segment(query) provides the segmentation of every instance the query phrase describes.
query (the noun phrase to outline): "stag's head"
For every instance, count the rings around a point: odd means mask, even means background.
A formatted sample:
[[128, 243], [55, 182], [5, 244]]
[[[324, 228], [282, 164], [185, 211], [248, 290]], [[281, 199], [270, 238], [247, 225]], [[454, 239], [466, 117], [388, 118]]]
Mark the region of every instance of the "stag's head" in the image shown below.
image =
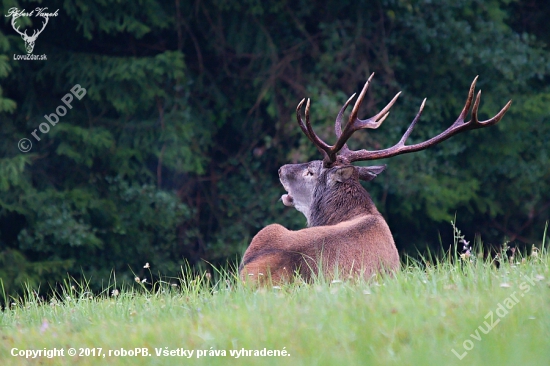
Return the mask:
[[33, 30], [33, 32], [32, 36], [27, 35], [27, 29], [23, 32], [20, 31], [18, 25], [16, 28], [15, 21], [18, 17], [14, 16], [12, 18], [12, 26], [17, 33], [20, 34], [25, 43], [25, 47], [28, 54], [32, 53], [34, 48], [35, 42], [38, 36], [45, 28], [47, 24], [49, 19], [48, 17], [44, 17], [45, 21], [43, 22], [42, 27], [40, 30]]
[[[370, 151], [365, 149], [354, 151], [349, 149], [346, 142], [355, 131], [362, 129], [377, 129], [388, 116], [389, 111], [399, 96], [399, 92], [376, 116], [363, 120], [358, 119], [358, 112], [374, 74], [372, 74], [365, 84], [356, 102], [345, 126], [342, 131], [342, 122], [345, 110], [356, 95], [350, 97], [338, 113], [335, 124], [336, 143], [331, 146], [326, 143], [315, 134], [310, 123], [310, 102], [308, 98], [305, 109], [305, 123], [300, 112], [306, 99], [304, 99], [297, 105], [297, 121], [303, 132], [322, 154], [323, 159], [300, 164], [288, 164], [279, 169], [280, 181], [287, 192], [281, 198], [284, 205], [294, 207], [306, 216], [309, 227], [333, 222], [337, 217], [328, 219], [324, 216], [332, 215], [335, 210], [341, 211], [333, 214], [342, 216], [358, 207], [358, 202], [352, 201], [358, 195], [369, 196], [360, 186], [359, 180], [370, 181], [385, 169], [386, 165], [361, 167], [351, 165], [357, 161], [378, 160], [425, 149], [439, 143], [460, 132], [486, 127], [498, 123], [512, 104], [510, 100], [499, 113], [489, 120], [481, 121], [477, 118], [481, 92], [478, 92], [474, 102], [474, 94], [477, 77], [473, 81], [464, 107], [457, 120], [447, 129], [438, 135], [426, 141], [411, 145], [404, 145], [422, 113], [425, 103], [425, 98], [413, 121], [397, 144], [387, 149]], [[470, 121], [464, 121], [473, 103]]]
[[[340, 193], [345, 186], [347, 193], [359, 194], [359, 199], [366, 199], [366, 194], [359, 184], [359, 179], [366, 181], [371, 180], [384, 170], [386, 166], [357, 167], [345, 164], [325, 167], [324, 162], [320, 160], [315, 160], [310, 162], [299, 164], [289, 164], [282, 166], [279, 170], [280, 181], [287, 192], [281, 198], [284, 205], [295, 208], [304, 214], [308, 222], [308, 226], [314, 226], [325, 224], [332, 219], [339, 221], [352, 217], [346, 217], [354, 214], [349, 206], [358, 207], [349, 202], [350, 196], [344, 196]], [[338, 213], [334, 211], [335, 206], [348, 211], [348, 215], [336, 217]], [[360, 206], [362, 202], [357, 202]]]

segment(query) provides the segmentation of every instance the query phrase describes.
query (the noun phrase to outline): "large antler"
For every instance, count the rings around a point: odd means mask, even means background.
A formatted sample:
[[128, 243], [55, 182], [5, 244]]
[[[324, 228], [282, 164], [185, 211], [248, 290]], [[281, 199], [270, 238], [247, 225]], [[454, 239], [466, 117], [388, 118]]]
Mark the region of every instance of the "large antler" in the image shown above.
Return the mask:
[[499, 122], [510, 107], [511, 101], [506, 104], [499, 113], [492, 118], [485, 121], [478, 121], [478, 111], [481, 94], [480, 90], [477, 95], [472, 109], [470, 121], [464, 122], [472, 103], [477, 77], [472, 82], [464, 108], [456, 121], [447, 129], [438, 135], [424, 142], [412, 145], [404, 145], [420, 117], [424, 108], [426, 99], [422, 103], [418, 113], [405, 133], [397, 144], [387, 149], [371, 151], [365, 150], [352, 151], [347, 148], [346, 142], [356, 130], [366, 128], [377, 129], [389, 114], [389, 110], [393, 105], [400, 93], [395, 96], [385, 108], [376, 115], [366, 120], [357, 119], [358, 110], [362, 102], [370, 81], [374, 73], [369, 78], [357, 100], [347, 123], [342, 132], [341, 125], [343, 114], [355, 94], [350, 97], [338, 114], [335, 124], [335, 132], [338, 139], [334, 146], [329, 146], [318, 137], [312, 130], [309, 119], [309, 98], [306, 105], [306, 121], [305, 125], [301, 118], [300, 110], [304, 100], [300, 102], [297, 108], [297, 116], [299, 125], [306, 135], [318, 148], [324, 154], [324, 163], [328, 166], [337, 161], [337, 152], [341, 151], [338, 157], [341, 161], [349, 163], [356, 161], [375, 160], [422, 150], [439, 143], [461, 132], [490, 126]]
[[351, 114], [343, 132], [341, 128], [341, 121], [345, 110], [355, 95], [354, 93], [344, 105], [338, 114], [335, 125], [335, 132], [338, 138], [337, 142], [333, 146], [329, 146], [316, 135], [311, 126], [309, 115], [310, 99], [307, 100], [305, 114], [306, 122], [304, 123], [301, 117], [301, 108], [305, 100], [304, 98], [297, 106], [297, 120], [302, 130], [306, 135], [317, 147], [323, 153], [325, 165], [329, 165], [337, 160], [337, 153], [341, 150], [345, 154], [352, 152], [346, 147], [346, 142], [354, 132], [360, 129], [367, 128], [374, 129], [378, 128], [387, 117], [390, 109], [396, 101], [401, 92], [397, 93], [393, 99], [376, 115], [370, 118], [363, 120], [357, 118], [359, 108], [363, 100], [371, 80], [375, 74], [373, 73], [366, 82], [355, 104]]

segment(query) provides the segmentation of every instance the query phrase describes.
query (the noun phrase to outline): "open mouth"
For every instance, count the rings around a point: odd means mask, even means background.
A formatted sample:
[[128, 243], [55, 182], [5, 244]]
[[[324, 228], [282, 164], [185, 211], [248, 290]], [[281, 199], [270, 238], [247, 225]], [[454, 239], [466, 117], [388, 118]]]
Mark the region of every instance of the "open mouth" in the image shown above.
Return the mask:
[[288, 194], [283, 194], [281, 197], [281, 199], [284, 205], [286, 206], [293, 207], [294, 205], [294, 199]]
[[284, 205], [289, 207], [293, 207], [294, 205], [294, 200], [292, 196], [290, 194], [288, 186], [282, 178], [280, 178], [280, 181], [283, 186], [283, 188], [289, 193], [281, 195], [281, 199]]

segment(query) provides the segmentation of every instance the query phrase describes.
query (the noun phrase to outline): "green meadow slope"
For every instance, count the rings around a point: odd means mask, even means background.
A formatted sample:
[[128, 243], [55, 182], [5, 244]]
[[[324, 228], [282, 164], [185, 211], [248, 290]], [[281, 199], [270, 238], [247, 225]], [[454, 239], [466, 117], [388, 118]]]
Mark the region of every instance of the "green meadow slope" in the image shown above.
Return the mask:
[[214, 365], [238, 364], [339, 365], [550, 365], [550, 257], [537, 251], [532, 255], [502, 263], [499, 268], [489, 262], [450, 261], [428, 266], [408, 265], [394, 277], [380, 277], [367, 282], [326, 282], [321, 279], [312, 284], [299, 283], [282, 287], [255, 289], [244, 286], [228, 274], [205, 275], [181, 280], [177, 286], [158, 281], [152, 289], [146, 282], [141, 289], [118, 289], [113, 285], [101, 294], [92, 294], [83, 287], [66, 285], [66, 291], [55, 300], [45, 301], [34, 298], [31, 290], [23, 300], [15, 301], [1, 313], [0, 359], [2, 365], [92, 365], [99, 364], [122, 365], [166, 365], [179, 364]]

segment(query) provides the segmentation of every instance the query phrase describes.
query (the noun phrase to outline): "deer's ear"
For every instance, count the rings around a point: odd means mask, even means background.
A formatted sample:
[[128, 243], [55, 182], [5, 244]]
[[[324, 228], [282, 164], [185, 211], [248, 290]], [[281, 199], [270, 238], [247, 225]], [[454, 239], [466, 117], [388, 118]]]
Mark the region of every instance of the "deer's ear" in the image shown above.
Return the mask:
[[358, 171], [359, 177], [359, 179], [365, 181], [369, 181], [373, 179], [379, 174], [383, 172], [386, 168], [388, 166], [384, 165], [380, 166], [356, 167]]
[[331, 183], [340, 182], [344, 182], [352, 178], [354, 173], [355, 167], [353, 166], [345, 166], [343, 167], [337, 168], [331, 175], [330, 177]]

